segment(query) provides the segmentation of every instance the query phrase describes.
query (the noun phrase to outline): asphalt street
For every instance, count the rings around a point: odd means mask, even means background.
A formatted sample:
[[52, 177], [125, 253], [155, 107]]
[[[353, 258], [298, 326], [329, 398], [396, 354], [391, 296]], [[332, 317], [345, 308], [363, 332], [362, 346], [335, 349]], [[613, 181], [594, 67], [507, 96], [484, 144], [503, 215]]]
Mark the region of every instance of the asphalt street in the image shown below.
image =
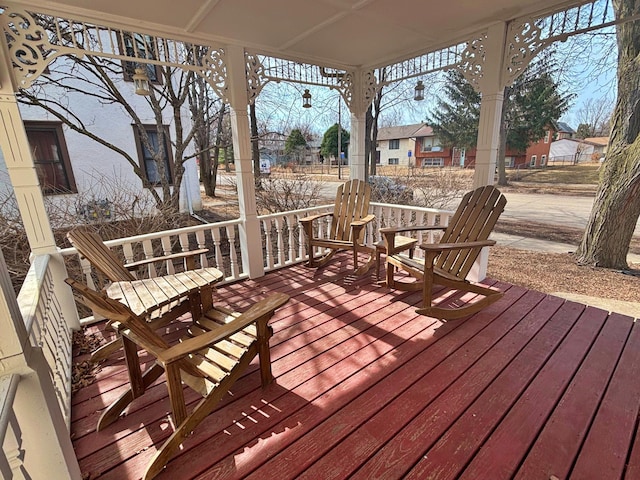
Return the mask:
[[[526, 221], [551, 225], [560, 225], [569, 227], [584, 228], [587, 224], [593, 203], [593, 197], [547, 194], [527, 194], [506, 192], [507, 206], [501, 218], [509, 220]], [[324, 182], [323, 193], [329, 201], [335, 197], [335, 192], [340, 182]], [[640, 220], [639, 218], [634, 234], [640, 237]], [[456, 204], [450, 208], [455, 211]]]

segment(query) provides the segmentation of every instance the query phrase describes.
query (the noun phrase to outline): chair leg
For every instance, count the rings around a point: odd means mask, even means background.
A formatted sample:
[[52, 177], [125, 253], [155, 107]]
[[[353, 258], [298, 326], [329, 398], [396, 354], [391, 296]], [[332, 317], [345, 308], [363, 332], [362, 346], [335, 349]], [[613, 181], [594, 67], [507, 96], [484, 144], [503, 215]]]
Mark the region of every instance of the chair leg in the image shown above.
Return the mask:
[[257, 350], [251, 348], [243, 357], [238, 364], [219, 384], [210, 394], [199, 402], [188, 417], [180, 424], [169, 438], [156, 453], [153, 457], [143, 477], [143, 480], [151, 480], [160, 473], [187, 436], [208, 416], [219, 401], [224, 397], [235, 382], [242, 374], [250, 363], [251, 359], [256, 355]]
[[260, 366], [261, 382], [262, 386], [265, 387], [273, 381], [273, 376], [271, 366], [269, 340], [273, 334], [273, 328], [267, 324], [267, 320], [257, 323], [258, 353]]
[[121, 348], [120, 338], [117, 338], [99, 347], [94, 351], [92, 353], [90, 357], [90, 361], [96, 363], [101, 361], [105, 359], [117, 351]]
[[[99, 419], [96, 427], [96, 431], [101, 431], [116, 420], [117, 420], [122, 412], [135, 398], [132, 389], [130, 388], [123, 394], [104, 411]], [[145, 389], [147, 388], [164, 373], [164, 369], [156, 363], [142, 375], [142, 383]]]

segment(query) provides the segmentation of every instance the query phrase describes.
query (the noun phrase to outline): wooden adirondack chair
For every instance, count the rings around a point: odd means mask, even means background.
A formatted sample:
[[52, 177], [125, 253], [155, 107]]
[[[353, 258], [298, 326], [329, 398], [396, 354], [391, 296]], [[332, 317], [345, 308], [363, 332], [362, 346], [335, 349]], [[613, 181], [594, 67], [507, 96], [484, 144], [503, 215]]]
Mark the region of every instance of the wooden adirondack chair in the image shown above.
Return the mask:
[[[466, 278], [483, 247], [491, 246], [496, 243], [488, 238], [506, 205], [506, 198], [494, 186], [486, 186], [467, 193], [464, 197], [447, 227], [439, 226], [422, 227], [388, 228], [381, 229], [387, 251], [394, 251], [394, 239], [397, 234], [406, 235], [409, 231], [444, 230], [439, 242], [434, 244], [423, 244], [419, 247], [424, 250], [425, 260], [410, 258], [402, 253], [388, 256], [386, 260], [386, 282], [389, 287], [404, 290], [423, 290], [423, 304], [418, 313], [443, 319], [456, 319], [476, 312], [502, 297], [502, 292], [468, 282]], [[455, 289], [480, 295], [481, 299], [460, 307], [445, 308], [432, 305], [432, 288], [434, 283]], [[418, 281], [408, 282], [395, 279], [395, 268], [406, 272]]]
[[[373, 264], [375, 247], [364, 245], [365, 225], [374, 220], [375, 216], [368, 213], [371, 194], [371, 188], [366, 182], [359, 180], [352, 180], [345, 183], [338, 188], [333, 213], [317, 214], [299, 220], [306, 235], [309, 258], [308, 267], [321, 267], [327, 264], [336, 252], [342, 250], [351, 250], [353, 254], [355, 274], [360, 275], [366, 273]], [[314, 232], [314, 221], [331, 215], [331, 226], [327, 236], [317, 237]], [[365, 252], [370, 256], [363, 266], [358, 267], [358, 252]], [[316, 259], [315, 248], [330, 249], [329, 252]]]
[[[261, 381], [264, 388], [273, 379], [270, 363], [269, 340], [273, 332], [268, 322], [276, 310], [286, 303], [289, 298], [286, 294], [275, 293], [255, 304], [244, 313], [237, 313], [216, 306], [193, 321], [182, 339], [174, 345], [169, 344], [151, 328], [144, 318], [135, 315], [128, 307], [72, 279], [66, 280], [82, 302], [120, 326], [130, 381], [130, 388], [102, 413], [97, 425], [98, 432], [118, 419], [123, 410], [136, 398], [140, 397], [153, 382], [165, 373], [175, 428], [174, 432], [159, 449], [152, 459], [143, 477], [148, 480], [159, 474], [184, 440], [210, 413], [248, 366], [255, 356], [259, 356]], [[204, 398], [188, 413], [183, 391], [183, 383], [200, 393]], [[155, 358], [155, 364], [142, 374], [137, 355], [137, 347], [144, 349]]]
[[[101, 287], [107, 282], [134, 281], [136, 277], [131, 272], [146, 264], [183, 259], [185, 268], [191, 270], [195, 268], [195, 256], [208, 252], [207, 249], [201, 249], [173, 254], [161, 257], [150, 258], [125, 265], [104, 243], [99, 235], [85, 228], [75, 228], [67, 233], [67, 238], [80, 255], [90, 262], [99, 275], [105, 278], [100, 278]], [[155, 318], [162, 316], [164, 320], [169, 321], [191, 311], [187, 296], [177, 297], [171, 302], [158, 305], [158, 311], [149, 313]], [[116, 340], [101, 346], [91, 356], [91, 361], [100, 361], [120, 348], [120, 343]]]

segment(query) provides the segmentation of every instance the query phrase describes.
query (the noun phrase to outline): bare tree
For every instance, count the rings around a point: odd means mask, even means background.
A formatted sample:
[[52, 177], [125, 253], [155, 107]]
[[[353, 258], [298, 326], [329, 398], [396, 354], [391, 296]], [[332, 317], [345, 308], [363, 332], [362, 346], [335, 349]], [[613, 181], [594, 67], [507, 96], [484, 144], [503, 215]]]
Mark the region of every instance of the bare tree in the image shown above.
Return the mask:
[[[180, 185], [184, 174], [184, 164], [188, 158], [185, 153], [202, 119], [195, 119], [193, 128], [184, 128], [182, 112], [186, 105], [195, 74], [167, 66], [159, 67], [131, 62], [121, 62], [116, 60], [88, 55], [81, 57], [69, 55], [58, 59], [49, 65], [49, 70], [38, 78], [29, 89], [19, 91], [18, 100], [22, 103], [41, 108], [76, 132], [89, 138], [119, 154], [126, 160], [156, 203], [158, 208], [168, 208], [177, 212], [179, 208]], [[89, 120], [81, 118], [72, 109], [67, 99], [77, 93], [105, 105], [117, 105], [129, 115], [138, 132], [143, 146], [150, 154], [155, 165], [153, 179], [132, 155], [121, 146], [110, 142], [101, 137], [101, 133], [94, 130]], [[145, 97], [156, 126], [155, 130], [157, 137], [151, 138], [138, 111], [121, 91], [116, 80], [130, 76], [134, 67], [141, 67], [153, 72], [158, 81], [151, 84], [150, 95]], [[75, 25], [70, 23], [66, 32], [55, 30], [50, 35], [61, 35], [63, 41], [72, 42], [77, 45], [81, 38], [91, 43], [99, 40], [83, 35], [75, 35]], [[158, 50], [153, 37], [133, 35], [131, 40], [138, 43], [138, 51], [148, 52], [149, 58]], [[167, 169], [169, 137], [165, 127], [165, 115], [170, 116], [174, 135], [172, 145], [174, 161], [172, 179], [168, 174]], [[43, 28], [48, 29], [45, 18], [40, 18]]]
[[576, 118], [578, 123], [577, 134], [577, 138], [583, 138], [604, 136], [608, 136], [610, 132], [610, 124], [613, 107], [612, 102], [606, 97], [599, 98], [588, 98], [576, 112]]

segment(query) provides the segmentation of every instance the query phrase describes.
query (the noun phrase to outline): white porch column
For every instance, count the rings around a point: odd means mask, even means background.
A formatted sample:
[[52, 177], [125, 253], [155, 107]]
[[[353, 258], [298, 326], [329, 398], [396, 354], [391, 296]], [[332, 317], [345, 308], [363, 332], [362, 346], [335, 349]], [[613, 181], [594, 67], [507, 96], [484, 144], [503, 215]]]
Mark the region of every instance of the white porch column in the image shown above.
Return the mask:
[[228, 83], [228, 95], [231, 107], [231, 122], [240, 214], [242, 222], [240, 229], [241, 252], [243, 269], [253, 279], [264, 275], [264, 262], [263, 258], [260, 226], [257, 214], [255, 187], [251, 153], [250, 133], [248, 111], [248, 99], [245, 54], [243, 48], [236, 46], [225, 46]]
[[28, 141], [13, 89], [12, 66], [6, 54], [6, 42], [0, 42], [1, 46], [0, 51], [0, 146], [14, 191], [32, 255], [49, 254], [51, 258], [51, 268], [56, 286], [56, 294], [68, 325], [75, 330], [80, 328], [79, 319], [71, 291], [64, 281], [68, 276], [62, 257], [58, 252], [46, 210], [43, 196], [32, 157]]
[[[499, 136], [502, 117], [502, 106], [504, 98], [504, 70], [503, 63], [506, 47], [506, 23], [500, 22], [489, 27], [485, 47], [485, 60], [479, 85], [482, 97], [481, 102], [475, 170], [474, 175], [474, 188], [495, 183], [495, 173], [500, 140]], [[471, 281], [480, 281], [486, 277], [489, 251], [485, 247], [468, 276]]]
[[475, 171], [474, 176], [474, 187], [486, 185], [493, 185], [495, 181], [495, 172], [499, 147], [499, 136], [502, 111], [502, 105], [504, 97], [504, 77], [503, 62], [506, 44], [506, 24], [502, 22], [489, 26], [485, 47], [486, 56], [482, 72], [482, 77], [479, 82], [480, 92], [482, 96], [480, 113]]
[[352, 179], [364, 180], [366, 176], [365, 153], [365, 133], [366, 135], [365, 121], [366, 111], [372, 98], [367, 98], [367, 92], [370, 92], [369, 86], [364, 83], [373, 81], [374, 77], [372, 71], [366, 71], [358, 70], [352, 74], [351, 97], [351, 104], [347, 103], [351, 113], [351, 127], [349, 153], [350, 177]]
[[365, 113], [358, 113], [360, 112], [351, 114], [351, 127], [349, 153], [350, 179], [355, 179], [364, 180], [366, 172], [365, 157], [365, 137], [366, 133], [365, 128]]

